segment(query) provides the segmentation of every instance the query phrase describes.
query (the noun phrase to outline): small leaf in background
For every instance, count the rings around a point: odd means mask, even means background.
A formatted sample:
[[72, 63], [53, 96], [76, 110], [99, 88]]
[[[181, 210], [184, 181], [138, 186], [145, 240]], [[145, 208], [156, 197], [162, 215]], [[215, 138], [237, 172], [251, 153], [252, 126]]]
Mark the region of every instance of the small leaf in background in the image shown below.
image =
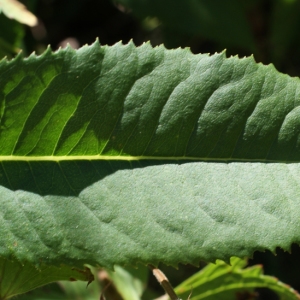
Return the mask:
[[[65, 280], [74, 281], [78, 280], [90, 282], [93, 281], [94, 277], [88, 267], [81, 270], [65, 266], [56, 267], [52, 266], [40, 266], [39, 269], [29, 263], [21, 263], [16, 260], [0, 258], [0, 268], [1, 272], [0, 281], [0, 299], [2, 300], [7, 299], [15, 295], [23, 293], [49, 283], [59, 280]], [[17, 242], [14, 247], [18, 247]]]
[[141, 266], [137, 269], [126, 267], [128, 268], [123, 268], [119, 266], [115, 266], [115, 271], [109, 271], [108, 274], [116, 288], [124, 300], [139, 300], [142, 295], [147, 283], [149, 271], [147, 267]]
[[63, 292], [64, 295], [63, 299], [78, 300], [99, 300], [99, 299], [101, 292], [101, 286], [100, 286], [98, 281], [96, 279], [95, 282], [94, 282], [88, 286], [84, 282], [80, 281], [74, 282], [65, 281], [61, 281], [58, 283]]
[[233, 256], [230, 261], [232, 265], [229, 265], [220, 260], [216, 260], [216, 264], [209, 264], [199, 272], [195, 274], [175, 288], [176, 293], [183, 299], [187, 299], [192, 290], [191, 300], [198, 300], [202, 299], [209, 300], [219, 299], [226, 300], [238, 299], [237, 295], [251, 295], [255, 296], [255, 288], [267, 288], [273, 290], [283, 300], [299, 300], [300, 298], [299, 294], [289, 286], [281, 282], [275, 277], [263, 275], [263, 271], [262, 266], [258, 265], [243, 269], [247, 262]]
[[29, 26], [33, 26], [37, 25], [38, 20], [37, 20], [36, 16], [26, 9], [26, 8], [23, 4], [18, 1], [14, 0], [0, 0], [0, 11], [1, 11], [9, 18], [14, 19], [21, 23], [25, 24]]
[[47, 285], [34, 290], [20, 296], [18, 296], [17, 300], [99, 300], [101, 292], [101, 288], [97, 280], [87, 287], [86, 283], [81, 281], [74, 282], [64, 281], [60, 281], [60, 282]]
[[[63, 284], [67, 283], [68, 284], [69, 282], [63, 281], [62, 282], [49, 284], [33, 290], [21, 295], [16, 298], [18, 300], [74, 300], [77, 298], [76, 297], [69, 299], [66, 295]], [[88, 289], [86, 288], [86, 284], [83, 283], [83, 285], [82, 289], [89, 291], [94, 287], [94, 284], [90, 285]], [[79, 282], [70, 282], [70, 283], [78, 286], [78, 285], [83, 282], [77, 281]], [[96, 297], [92, 299], [85, 298], [84, 300], [98, 300]], [[99, 291], [98, 294], [99, 296]]]
[[99, 300], [101, 293], [108, 300], [114, 299], [115, 300], [119, 299], [126, 300], [140, 300], [143, 293], [147, 285], [149, 271], [147, 267], [140, 265], [138, 269], [131, 268], [129, 267], [123, 268], [119, 266], [115, 266], [115, 270], [108, 272], [102, 269], [100, 270], [93, 269], [93, 273], [95, 274], [95, 281], [87, 287], [86, 282], [79, 281], [75, 282], [65, 281], [61, 281], [57, 284], [54, 284], [42, 287], [17, 298], [20, 300], [49, 300], [53, 299], [70, 300]]

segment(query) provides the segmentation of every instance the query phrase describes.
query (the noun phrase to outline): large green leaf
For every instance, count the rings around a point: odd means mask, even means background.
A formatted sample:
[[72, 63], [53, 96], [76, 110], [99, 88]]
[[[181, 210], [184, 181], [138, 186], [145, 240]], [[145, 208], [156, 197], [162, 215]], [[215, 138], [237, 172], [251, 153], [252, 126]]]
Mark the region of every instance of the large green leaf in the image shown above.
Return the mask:
[[251, 256], [254, 251], [267, 249], [274, 251], [277, 246], [288, 250], [292, 242], [300, 242], [299, 135], [300, 130], [299, 113], [299, 80], [279, 73], [273, 67], [256, 64], [252, 57], [241, 59], [236, 57], [226, 58], [224, 53], [212, 55], [194, 55], [187, 49], [167, 50], [162, 46], [153, 49], [148, 43], [137, 48], [132, 44], [100, 47], [97, 42], [76, 51], [69, 48], [53, 53], [49, 50], [39, 58], [33, 55], [25, 59], [20, 55], [10, 62], [3, 60], [0, 65], [0, 160], [0, 257], [9, 257], [38, 266], [63, 264], [80, 268], [85, 263], [111, 268], [114, 264], [163, 263], [175, 265], [179, 262], [197, 264], [199, 260], [212, 261], [219, 259], [228, 260], [232, 256]]

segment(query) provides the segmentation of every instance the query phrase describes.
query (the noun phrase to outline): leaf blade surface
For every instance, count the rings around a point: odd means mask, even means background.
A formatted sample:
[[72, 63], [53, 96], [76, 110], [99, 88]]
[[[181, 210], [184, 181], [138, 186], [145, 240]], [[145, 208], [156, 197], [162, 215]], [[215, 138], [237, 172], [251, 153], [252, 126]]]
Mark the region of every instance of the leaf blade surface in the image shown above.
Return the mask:
[[[199, 260], [214, 261], [218, 258], [225, 260], [234, 255], [242, 257], [252, 255], [253, 251], [267, 249], [274, 251], [277, 246], [288, 250], [292, 242], [299, 242], [299, 150], [298, 143], [299, 126], [298, 109], [299, 80], [279, 73], [273, 67], [256, 64], [252, 58], [226, 58], [224, 53], [213, 55], [193, 55], [187, 49], [167, 50], [162, 47], [152, 49], [149, 43], [137, 48], [132, 44], [101, 47], [96, 43], [76, 51], [69, 48], [53, 53], [49, 50], [40, 57], [31, 56], [25, 59], [20, 56], [10, 62], [2, 61], [0, 66], [1, 78], [0, 176], [1, 238], [0, 254], [5, 257], [14, 256], [21, 260], [36, 264], [57, 265], [63, 263], [79, 267], [86, 263], [108, 267], [118, 264], [157, 263], [161, 261], [173, 265], [179, 262], [197, 264]], [[16, 241], [20, 247], [13, 247]]]

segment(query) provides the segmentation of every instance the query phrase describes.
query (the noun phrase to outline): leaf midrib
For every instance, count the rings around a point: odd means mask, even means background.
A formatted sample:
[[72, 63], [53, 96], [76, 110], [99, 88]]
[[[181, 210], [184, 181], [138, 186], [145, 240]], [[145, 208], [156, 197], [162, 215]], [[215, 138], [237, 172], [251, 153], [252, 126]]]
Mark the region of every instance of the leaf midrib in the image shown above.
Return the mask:
[[116, 156], [102, 155], [62, 156], [45, 156], [41, 155], [39, 156], [0, 156], [0, 162], [3, 161], [51, 161], [55, 162], [64, 161], [71, 161], [86, 160], [90, 161], [99, 160], [110, 161], [108, 160], [125, 161], [153, 160], [162, 161], [168, 160], [173, 161], [186, 161], [209, 162], [223, 162], [230, 163], [228, 162], [263, 163], [299, 163], [300, 161], [291, 160], [287, 161], [281, 160], [259, 159], [251, 159], [243, 158], [245, 159], [233, 158], [209, 158], [203, 157], [171, 156]]

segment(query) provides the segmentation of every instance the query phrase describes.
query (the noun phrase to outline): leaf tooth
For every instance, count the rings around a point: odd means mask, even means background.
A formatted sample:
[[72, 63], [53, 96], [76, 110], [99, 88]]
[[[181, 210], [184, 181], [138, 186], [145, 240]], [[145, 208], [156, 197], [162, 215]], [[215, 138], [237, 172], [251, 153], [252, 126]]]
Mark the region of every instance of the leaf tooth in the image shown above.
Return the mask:
[[17, 55], [13, 58], [9, 60], [9, 59], [6, 60], [10, 63], [15, 61], [22, 60], [24, 58], [24, 54], [22, 50], [20, 50]]
[[126, 44], [131, 46], [133, 46], [131, 45], [136, 46], [133, 40], [134, 39], [130, 39], [128, 43]]
[[144, 42], [140, 45], [135, 47], [138, 48], [143, 49], [144, 48], [151, 47], [149, 48], [154, 49], [157, 47], [153, 47], [150, 41], [146, 41], [148, 42]]
[[0, 60], [0, 64], [3, 63], [7, 63], [8, 61], [8, 59], [6, 55], [5, 57], [4, 57]]
[[[73, 49], [70, 45], [69, 41], [66, 45], [65, 49], [68, 50], [70, 50], [71, 47]], [[81, 48], [85, 48], [87, 45], [86, 44]]]
[[155, 48], [157, 47], [158, 49], [161, 48], [166, 51], [171, 51], [175, 49], [167, 49], [164, 44], [161, 44], [157, 46]]
[[48, 56], [49, 57], [53, 55], [54, 54], [50, 45], [48, 45], [45, 51], [40, 55], [35, 55], [35, 58], [42, 59], [43, 59]]
[[37, 57], [37, 55], [35, 51], [34, 51], [28, 56], [31, 57]]
[[290, 243], [285, 246], [287, 247], [278, 246], [275, 248], [281, 249], [289, 253], [290, 255], [292, 252], [292, 248], [294, 245], [298, 246], [299, 244], [299, 240], [295, 240]]

